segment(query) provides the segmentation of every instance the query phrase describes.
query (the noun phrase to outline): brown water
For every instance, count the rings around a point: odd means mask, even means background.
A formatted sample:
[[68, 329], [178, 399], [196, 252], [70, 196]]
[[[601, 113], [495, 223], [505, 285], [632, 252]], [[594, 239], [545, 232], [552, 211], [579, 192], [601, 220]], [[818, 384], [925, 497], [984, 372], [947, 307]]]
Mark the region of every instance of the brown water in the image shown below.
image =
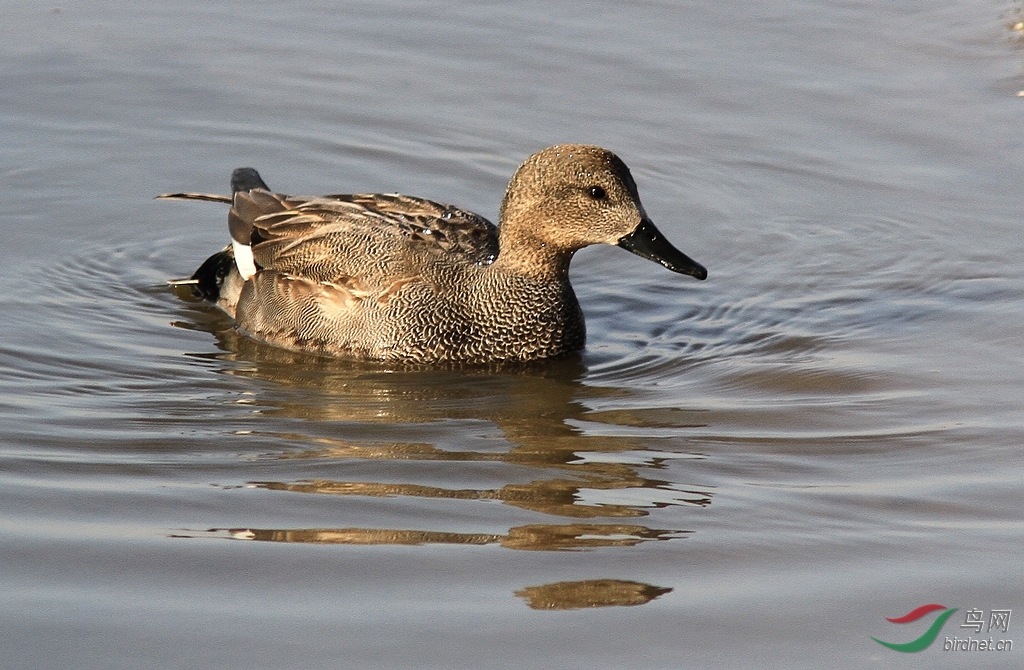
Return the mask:
[[[4, 668], [1012, 668], [1024, 664], [1024, 358], [1022, 269], [1024, 56], [1019, 6], [966, 0], [951, 3], [598, 3], [554, 9], [546, 3], [118, 3], [58, 6], [7, 2], [0, 54], [0, 168], [4, 240], [0, 255], [0, 664]], [[224, 191], [231, 168], [254, 164], [273, 187], [292, 193], [398, 191], [453, 202], [494, 218], [507, 178], [526, 155], [555, 142], [596, 142], [617, 151], [632, 168], [648, 213], [674, 242], [710, 269], [701, 284], [615, 249], [587, 249], [573, 261], [574, 282], [588, 318], [589, 348], [571, 359], [508, 370], [400, 370], [296, 356], [242, 340], [224, 317], [166, 287], [227, 241], [224, 210], [213, 204], [153, 202], [152, 195], [173, 190]], [[904, 643], [921, 635], [935, 616], [899, 626], [885, 621], [929, 602], [959, 608], [929, 649], [898, 653], [870, 639]], [[944, 637], [1011, 638], [1018, 646], [1006, 652], [943, 652]], [[970, 608], [1014, 610], [1007, 633], [963, 629]]]

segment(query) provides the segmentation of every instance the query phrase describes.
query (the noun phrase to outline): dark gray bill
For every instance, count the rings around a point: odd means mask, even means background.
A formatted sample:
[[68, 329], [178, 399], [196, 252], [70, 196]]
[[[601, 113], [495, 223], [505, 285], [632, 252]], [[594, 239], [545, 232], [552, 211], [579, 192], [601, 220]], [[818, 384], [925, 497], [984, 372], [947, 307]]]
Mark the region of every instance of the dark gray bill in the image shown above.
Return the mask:
[[619, 246], [639, 256], [656, 262], [675, 272], [690, 275], [700, 280], [704, 280], [707, 276], [707, 269], [677, 249], [666, 239], [649, 219], [644, 218], [636, 229], [631, 233], [621, 238], [618, 243]]

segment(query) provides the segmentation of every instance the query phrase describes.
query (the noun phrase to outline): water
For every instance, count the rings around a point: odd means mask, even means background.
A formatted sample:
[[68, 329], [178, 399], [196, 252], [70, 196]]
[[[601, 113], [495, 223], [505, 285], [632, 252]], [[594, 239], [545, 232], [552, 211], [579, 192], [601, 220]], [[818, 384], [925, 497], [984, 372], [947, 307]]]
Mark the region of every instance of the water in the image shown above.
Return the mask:
[[[1020, 667], [1021, 622], [973, 637], [1016, 641], [1011, 652], [943, 652], [944, 637], [972, 637], [964, 612], [1023, 608], [1024, 386], [1021, 110], [1024, 75], [1020, 5], [965, 1], [950, 3], [599, 3], [557, 9], [546, 4], [94, 3], [89, 7], [8, 3], [0, 63], [0, 185], [4, 194], [0, 344], [0, 642], [5, 668], [282, 667], [452, 668]], [[592, 142], [614, 149], [631, 165], [648, 213], [672, 241], [710, 269], [708, 282], [693, 282], [614, 248], [586, 249], [573, 262], [574, 283], [588, 318], [588, 349], [566, 360], [508, 370], [401, 370], [291, 355], [240, 338], [223, 316], [165, 286], [228, 241], [223, 207], [152, 201], [153, 194], [178, 190], [224, 191], [231, 168], [251, 164], [284, 192], [397, 191], [453, 202], [494, 219], [507, 178], [526, 155], [556, 142]], [[930, 602], [959, 608], [929, 649], [898, 653], [871, 641], [909, 642], [935, 618], [899, 625], [884, 621]]]

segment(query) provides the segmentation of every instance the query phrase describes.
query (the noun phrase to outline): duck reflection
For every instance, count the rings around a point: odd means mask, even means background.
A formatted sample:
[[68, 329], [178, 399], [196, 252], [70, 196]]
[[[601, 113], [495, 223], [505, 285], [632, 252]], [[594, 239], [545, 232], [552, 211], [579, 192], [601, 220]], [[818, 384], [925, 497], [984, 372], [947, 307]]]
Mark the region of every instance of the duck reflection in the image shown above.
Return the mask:
[[[682, 429], [699, 424], [699, 414], [676, 409], [668, 422], [662, 410], [656, 422], [646, 422], [642, 412], [588, 410], [587, 401], [629, 397], [628, 390], [583, 384], [586, 368], [579, 356], [533, 364], [415, 368], [335, 360], [269, 347], [238, 334], [227, 321], [202, 313], [223, 352], [195, 356], [216, 362], [220, 371], [268, 383], [265, 394], [257, 389], [252, 401], [258, 415], [268, 419], [251, 432], [290, 445], [264, 457], [303, 466], [296, 469], [308, 474], [311, 461], [329, 462], [334, 473], [351, 461], [365, 474], [370, 461], [494, 463], [510, 466], [508, 483], [494, 487], [459, 486], [467, 474], [451, 471], [451, 486], [437, 483], [434, 469], [431, 484], [394, 480], [398, 469], [378, 470], [381, 481], [300, 478], [249, 482], [250, 488], [294, 493], [381, 498], [401, 496], [426, 499], [498, 501], [515, 508], [562, 519], [577, 519], [588, 523], [559, 522], [511, 527], [504, 535], [375, 528], [219, 529], [213, 535], [264, 541], [333, 544], [496, 544], [512, 549], [555, 550], [634, 546], [650, 540], [668, 540], [688, 536], [688, 531], [651, 528], [646, 526], [595, 523], [591, 520], [645, 517], [651, 509], [678, 506], [698, 508], [710, 505], [713, 493], [708, 488], [640, 475], [664, 467], [666, 461], [703, 456], [678, 450], [678, 436], [666, 438], [665, 427]], [[636, 436], [600, 435], [600, 429], [584, 431], [579, 425], [628, 426]], [[522, 469], [543, 474], [522, 482]], [[300, 432], [274, 431], [284, 425], [301, 427]], [[399, 433], [414, 439], [381, 439]]]
[[673, 590], [633, 581], [609, 579], [599, 579], [571, 582], [561, 582], [525, 588], [514, 594], [523, 598], [532, 609], [560, 610], [615, 606], [634, 606], [644, 604]]
[[588, 476], [581, 481], [556, 478], [536, 481], [525, 484], [510, 484], [497, 489], [457, 489], [411, 484], [395, 484], [317, 480], [293, 483], [273, 482], [252, 482], [257, 487], [272, 490], [340, 495], [356, 495], [374, 497], [407, 496], [440, 499], [479, 500], [497, 500], [519, 508], [559, 516], [578, 518], [611, 517], [645, 517], [649, 512], [637, 506], [617, 504], [580, 504], [581, 490], [602, 491], [650, 488], [670, 492], [673, 502], [651, 502], [651, 507], [673, 504], [692, 504], [702, 506], [710, 504], [709, 494], [696, 491], [678, 491], [668, 488], [668, 483], [631, 477], [622, 479]]
[[497, 544], [506, 548], [522, 550], [575, 550], [605, 547], [630, 547], [646, 541], [675, 539], [688, 536], [689, 531], [660, 530], [637, 525], [615, 524], [535, 524], [514, 527], [506, 534], [486, 534], [407, 530], [354, 528], [277, 530], [244, 528], [216, 529], [198, 533], [182, 532], [178, 537], [224, 537], [232, 539], [271, 542], [358, 545], [414, 545], [437, 544], [482, 545]]

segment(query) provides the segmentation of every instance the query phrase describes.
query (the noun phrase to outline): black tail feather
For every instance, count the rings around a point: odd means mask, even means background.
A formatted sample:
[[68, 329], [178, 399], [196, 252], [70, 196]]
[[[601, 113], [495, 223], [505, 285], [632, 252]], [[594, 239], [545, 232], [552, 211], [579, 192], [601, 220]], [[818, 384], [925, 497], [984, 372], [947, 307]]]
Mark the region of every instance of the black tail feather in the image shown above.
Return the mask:
[[[174, 282], [180, 285], [191, 284], [194, 296], [216, 303], [219, 299], [225, 281], [236, 266], [231, 246], [214, 254], [204, 261], [191, 277], [191, 282], [180, 281]], [[232, 193], [247, 192], [258, 189], [270, 192], [269, 188], [253, 167], [236, 168], [231, 174], [231, 185]], [[157, 196], [166, 199], [184, 199], [207, 200], [232, 204], [235, 198], [217, 195], [190, 193], [176, 193]], [[233, 208], [229, 214], [229, 225], [233, 238], [243, 244], [252, 244], [262, 241], [252, 232], [241, 234], [232, 225], [232, 217], [235, 213]], [[252, 226], [249, 222], [247, 232], [252, 230]]]
[[223, 250], [209, 257], [196, 271], [191, 278], [199, 282], [194, 285], [193, 291], [196, 296], [212, 302], [217, 302], [224, 281], [234, 267], [233, 255], [227, 250]]
[[232, 173], [231, 178], [231, 185], [232, 193], [257, 189], [270, 190], [255, 169], [250, 167], [236, 168]]

